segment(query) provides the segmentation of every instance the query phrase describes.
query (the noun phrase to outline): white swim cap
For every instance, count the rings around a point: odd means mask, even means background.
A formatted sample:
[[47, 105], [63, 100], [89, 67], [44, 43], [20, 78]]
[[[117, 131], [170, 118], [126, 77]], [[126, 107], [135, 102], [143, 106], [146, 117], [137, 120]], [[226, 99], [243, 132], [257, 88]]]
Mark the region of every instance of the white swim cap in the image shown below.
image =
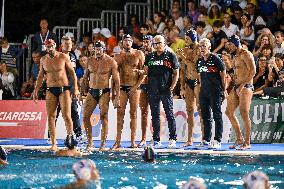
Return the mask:
[[244, 181], [244, 185], [246, 189], [266, 189], [266, 184], [267, 184], [269, 179], [267, 175], [266, 174], [262, 172], [257, 170], [258, 171], [255, 171], [251, 172], [244, 176], [243, 181]]
[[92, 169], [96, 167], [94, 162], [92, 160], [88, 159], [83, 159], [73, 164], [72, 168], [77, 178], [85, 180], [90, 180], [92, 175]]
[[204, 182], [204, 179], [197, 177], [193, 177], [189, 179], [187, 183], [186, 183], [180, 188], [183, 189], [205, 189], [207, 188]]

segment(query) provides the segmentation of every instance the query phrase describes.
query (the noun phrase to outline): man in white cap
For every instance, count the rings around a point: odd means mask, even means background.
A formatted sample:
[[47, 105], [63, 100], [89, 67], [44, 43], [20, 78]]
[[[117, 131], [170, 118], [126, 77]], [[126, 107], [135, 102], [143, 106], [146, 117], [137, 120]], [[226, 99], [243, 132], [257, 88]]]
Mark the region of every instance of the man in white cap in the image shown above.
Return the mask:
[[102, 39], [102, 38], [100, 34], [101, 29], [99, 28], [94, 28], [92, 31], [92, 40], [95, 44], [96, 41], [101, 41]]
[[115, 46], [117, 45], [117, 41], [115, 36], [113, 36], [108, 28], [102, 28], [100, 31], [101, 36], [105, 39], [102, 40], [105, 42], [106, 46], [106, 51], [108, 55], [111, 55]]

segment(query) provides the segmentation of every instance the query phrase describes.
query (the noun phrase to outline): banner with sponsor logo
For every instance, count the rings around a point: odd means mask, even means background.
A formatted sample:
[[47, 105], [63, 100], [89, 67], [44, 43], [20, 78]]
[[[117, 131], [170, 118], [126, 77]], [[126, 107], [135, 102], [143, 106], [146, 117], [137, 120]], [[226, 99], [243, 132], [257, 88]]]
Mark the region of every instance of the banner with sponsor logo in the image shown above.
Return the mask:
[[[267, 99], [269, 100], [253, 98], [252, 101], [250, 111], [249, 113], [250, 115], [252, 125], [251, 134], [251, 143], [284, 143], [284, 99]], [[237, 113], [237, 117], [240, 122], [241, 128], [244, 134], [244, 129], [242, 120], [239, 111]], [[235, 132], [232, 132], [231, 140], [232, 142], [236, 140]]]
[[45, 101], [39, 101], [37, 104], [32, 101], [22, 100], [0, 100], [0, 138], [34, 138], [39, 139], [44, 138], [45, 131], [47, 118], [46, 114]]

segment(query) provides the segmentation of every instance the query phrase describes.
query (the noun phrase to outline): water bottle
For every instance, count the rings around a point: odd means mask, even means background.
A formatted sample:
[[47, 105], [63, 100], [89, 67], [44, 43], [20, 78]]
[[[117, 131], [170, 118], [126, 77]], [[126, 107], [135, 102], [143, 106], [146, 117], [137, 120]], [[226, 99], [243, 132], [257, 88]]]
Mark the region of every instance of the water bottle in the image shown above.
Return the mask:
[[0, 100], [2, 100], [2, 97], [3, 91], [4, 90], [0, 89]]

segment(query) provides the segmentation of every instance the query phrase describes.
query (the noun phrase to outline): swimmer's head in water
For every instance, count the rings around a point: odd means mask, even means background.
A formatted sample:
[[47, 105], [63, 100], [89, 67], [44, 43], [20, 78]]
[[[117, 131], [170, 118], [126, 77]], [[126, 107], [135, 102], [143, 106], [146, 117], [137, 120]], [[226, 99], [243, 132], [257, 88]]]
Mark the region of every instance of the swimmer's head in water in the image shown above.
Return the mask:
[[244, 188], [247, 189], [269, 189], [270, 187], [268, 182], [269, 180], [268, 176], [264, 173], [260, 171], [253, 171], [244, 176], [243, 180], [244, 184]]
[[7, 161], [7, 154], [5, 150], [1, 145], [0, 148], [0, 159], [4, 161]]
[[207, 188], [205, 184], [203, 179], [198, 177], [192, 177], [194, 178], [190, 178], [187, 183], [186, 183], [180, 188], [183, 189], [205, 189]]
[[72, 168], [75, 175], [78, 179], [87, 180], [98, 180], [99, 178], [99, 174], [96, 168], [96, 166], [94, 162], [92, 160], [88, 159], [83, 159], [73, 164]]
[[143, 160], [147, 162], [154, 162], [156, 158], [156, 155], [153, 148], [149, 146], [145, 147], [145, 149], [142, 158], [143, 156]]
[[190, 38], [192, 42], [197, 42], [197, 32], [193, 29], [189, 29], [191, 30], [187, 30], [185, 34], [186, 36]]
[[69, 136], [71, 135], [67, 135], [66, 139], [65, 139], [64, 143], [67, 148], [71, 150], [75, 148], [77, 146], [78, 142], [75, 140], [73, 135]]

